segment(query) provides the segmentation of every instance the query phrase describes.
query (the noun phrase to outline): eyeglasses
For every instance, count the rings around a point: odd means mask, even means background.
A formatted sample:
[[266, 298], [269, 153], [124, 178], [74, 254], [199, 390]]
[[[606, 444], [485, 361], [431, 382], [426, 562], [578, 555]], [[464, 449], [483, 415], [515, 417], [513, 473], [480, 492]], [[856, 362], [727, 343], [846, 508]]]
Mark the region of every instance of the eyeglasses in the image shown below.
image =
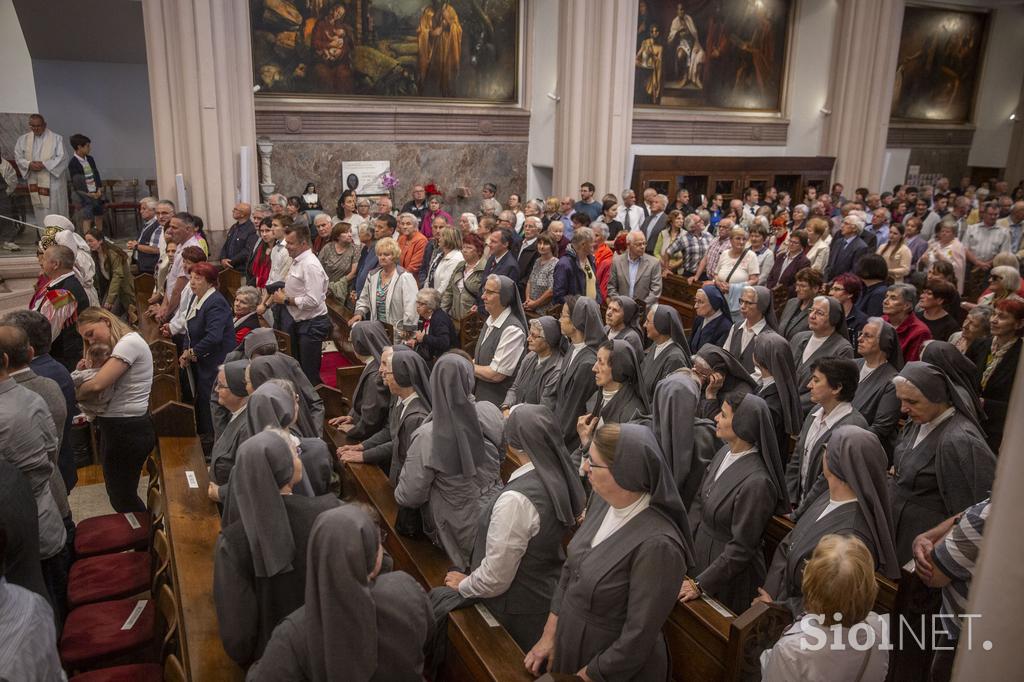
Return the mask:
[[610, 467], [606, 465], [595, 464], [591, 455], [588, 453], [583, 455], [583, 460], [588, 464], [590, 468], [599, 468], [610, 469]]
[[989, 276], [989, 281], [1002, 281], [1002, 276], [993, 274]]
[[742, 307], [744, 305], [755, 306], [757, 305], [757, 301], [752, 301], [741, 299], [740, 299], [739, 303]]

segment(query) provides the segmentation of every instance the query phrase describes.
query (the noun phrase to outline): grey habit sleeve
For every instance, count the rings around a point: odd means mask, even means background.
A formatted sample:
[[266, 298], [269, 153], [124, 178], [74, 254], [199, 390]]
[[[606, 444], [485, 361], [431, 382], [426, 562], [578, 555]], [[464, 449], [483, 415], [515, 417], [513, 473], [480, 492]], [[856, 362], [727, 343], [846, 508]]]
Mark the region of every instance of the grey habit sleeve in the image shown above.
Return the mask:
[[382, 429], [362, 442], [363, 448], [363, 462], [380, 465], [390, 461], [392, 449], [392, 441], [394, 436], [391, 432], [389, 422]]
[[434, 477], [434, 470], [424, 465], [422, 448], [430, 447], [431, 440], [429, 432], [425, 434], [422, 428], [415, 433], [395, 491], [395, 499], [400, 506], [408, 508], [418, 508], [427, 502]]
[[310, 680], [309, 672], [301, 664], [308, 659], [304, 636], [304, 629], [296, 625], [296, 619], [305, 612], [303, 606], [276, 626], [260, 660], [250, 667], [245, 678], [247, 682], [278, 682], [282, 680]]
[[214, 602], [217, 614], [219, 631], [225, 652], [236, 662], [244, 666], [252, 660], [256, 652], [258, 635], [256, 627], [259, 621], [258, 602], [251, 579], [242, 572], [239, 567], [240, 562], [221, 533], [218, 538], [215, 548], [214, 579]]
[[685, 562], [677, 542], [663, 536], [656, 536], [642, 543], [637, 549], [631, 563], [627, 615], [619, 638], [587, 664], [587, 674], [596, 682], [611, 682], [632, 678], [646, 663], [644, 644], [654, 642], [675, 605], [680, 583], [686, 571]]
[[722, 552], [697, 578], [704, 590], [714, 592], [722, 588], [734, 576], [748, 567], [757, 553], [761, 551], [761, 544], [765, 528], [772, 516], [777, 502], [777, 495], [769, 481], [759, 478], [754, 481], [747, 481], [740, 485], [734, 494], [731, 530], [732, 539], [728, 542]]

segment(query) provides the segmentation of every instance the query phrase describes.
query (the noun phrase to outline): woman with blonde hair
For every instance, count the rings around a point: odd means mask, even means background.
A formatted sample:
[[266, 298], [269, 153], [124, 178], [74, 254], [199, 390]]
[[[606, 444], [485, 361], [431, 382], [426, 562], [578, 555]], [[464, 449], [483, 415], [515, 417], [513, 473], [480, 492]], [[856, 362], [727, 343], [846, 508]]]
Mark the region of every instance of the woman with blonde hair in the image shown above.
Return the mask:
[[830, 243], [831, 239], [828, 222], [821, 218], [816, 217], [806, 221], [806, 229], [810, 246], [805, 255], [810, 262], [810, 267], [814, 268], [820, 272], [824, 272], [829, 259]]
[[[786, 682], [797, 679], [884, 680], [888, 669], [888, 650], [883, 647], [883, 635], [888, 628], [884, 618], [872, 610], [878, 589], [875, 578], [873, 557], [865, 544], [855, 536], [829, 534], [820, 539], [805, 569], [802, 582], [806, 615], [787, 629], [772, 649], [761, 655], [762, 679], [766, 682]], [[813, 645], [827, 637], [830, 644], [838, 637], [842, 646]], [[841, 628], [838, 634], [834, 626]]]
[[413, 327], [418, 321], [415, 304], [417, 291], [417, 283], [413, 274], [399, 267], [400, 249], [396, 240], [390, 237], [386, 237], [377, 241], [375, 249], [380, 267], [369, 274], [356, 304], [355, 313], [349, 321], [350, 327], [362, 319], [377, 320], [396, 327], [401, 324]]
[[149, 399], [153, 378], [153, 358], [149, 347], [141, 335], [107, 309], [90, 307], [78, 313], [77, 328], [83, 340], [85, 354], [94, 345], [104, 345], [110, 347], [110, 355], [97, 374], [78, 388], [77, 397], [81, 400], [92, 399], [112, 387], [112, 397], [104, 413], [96, 418], [105, 485], [111, 506], [118, 513], [146, 511], [146, 506], [136, 493], [143, 464], [156, 444], [155, 432], [149, 414]]

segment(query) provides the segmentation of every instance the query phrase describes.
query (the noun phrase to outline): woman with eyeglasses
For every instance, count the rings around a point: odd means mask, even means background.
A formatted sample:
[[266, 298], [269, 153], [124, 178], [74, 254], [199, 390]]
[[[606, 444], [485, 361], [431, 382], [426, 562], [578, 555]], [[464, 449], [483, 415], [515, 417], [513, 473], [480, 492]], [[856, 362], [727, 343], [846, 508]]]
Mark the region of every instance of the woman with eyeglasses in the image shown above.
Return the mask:
[[886, 451], [887, 456], [891, 459], [894, 443], [902, 415], [892, 380], [903, 367], [904, 361], [895, 328], [880, 317], [868, 318], [859, 335], [858, 348], [859, 358], [855, 359], [859, 373], [859, 381], [852, 403], [853, 408], [861, 414]]
[[679, 314], [674, 308], [665, 304], [654, 304], [650, 308], [646, 317], [645, 330], [651, 343], [644, 356], [641, 365], [641, 391], [647, 401], [652, 397], [656, 384], [665, 376], [678, 368], [691, 366], [692, 362], [689, 348]]
[[762, 286], [745, 286], [739, 296], [739, 305], [740, 319], [733, 325], [723, 346], [735, 357], [736, 357], [747, 371], [753, 373], [755, 369], [753, 359], [753, 346], [751, 342], [763, 332], [777, 332], [778, 324], [773, 305], [773, 297], [770, 290]]
[[608, 424], [596, 430], [582, 468], [594, 492], [580, 529], [573, 536], [541, 637], [528, 652], [523, 663], [533, 676], [547, 671], [575, 675], [585, 680], [668, 680], [670, 662], [662, 628], [672, 610], [681, 583], [693, 561], [693, 546], [683, 504], [652, 433], [646, 426], [634, 424]]
[[808, 331], [797, 334], [790, 343], [794, 361], [797, 367], [797, 385], [801, 392], [801, 403], [805, 414], [812, 408], [807, 386], [811, 377], [813, 364], [819, 359], [833, 357], [851, 359], [855, 356], [848, 337], [843, 306], [837, 299], [827, 296], [817, 296], [813, 300], [808, 316]]
[[594, 299], [571, 295], [566, 297], [559, 320], [562, 333], [570, 342], [559, 372], [556, 390], [555, 411], [556, 423], [561, 429], [567, 449], [574, 452], [580, 445], [576, 422], [586, 411], [586, 403], [596, 388], [593, 366], [596, 362], [596, 352], [605, 339], [599, 306]]
[[996, 304], [990, 320], [991, 344], [982, 364], [978, 367], [981, 386], [981, 396], [986, 417], [983, 423], [987, 436], [988, 443], [994, 452], [999, 452], [1006, 420], [1009, 401], [1020, 358], [1022, 341], [1024, 334], [1024, 301], [1005, 299]]
[[542, 404], [553, 411], [555, 407], [560, 365], [570, 343], [563, 335], [558, 321], [548, 315], [530, 320], [528, 327], [527, 344], [528, 352], [521, 363], [514, 380], [500, 407], [503, 413], [507, 415], [513, 406], [525, 404]]

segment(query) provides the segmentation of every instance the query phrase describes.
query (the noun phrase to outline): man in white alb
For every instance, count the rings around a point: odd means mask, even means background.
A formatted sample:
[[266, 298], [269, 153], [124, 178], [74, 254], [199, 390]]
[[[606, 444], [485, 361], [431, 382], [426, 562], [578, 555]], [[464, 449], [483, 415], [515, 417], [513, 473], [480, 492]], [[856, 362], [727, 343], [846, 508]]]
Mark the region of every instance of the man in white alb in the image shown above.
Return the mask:
[[68, 217], [67, 168], [70, 158], [66, 151], [62, 136], [48, 129], [44, 118], [39, 114], [33, 114], [29, 119], [30, 132], [24, 134], [18, 138], [15, 147], [15, 159], [22, 176], [26, 178], [29, 188], [35, 224], [42, 227], [46, 215], [55, 213]]

